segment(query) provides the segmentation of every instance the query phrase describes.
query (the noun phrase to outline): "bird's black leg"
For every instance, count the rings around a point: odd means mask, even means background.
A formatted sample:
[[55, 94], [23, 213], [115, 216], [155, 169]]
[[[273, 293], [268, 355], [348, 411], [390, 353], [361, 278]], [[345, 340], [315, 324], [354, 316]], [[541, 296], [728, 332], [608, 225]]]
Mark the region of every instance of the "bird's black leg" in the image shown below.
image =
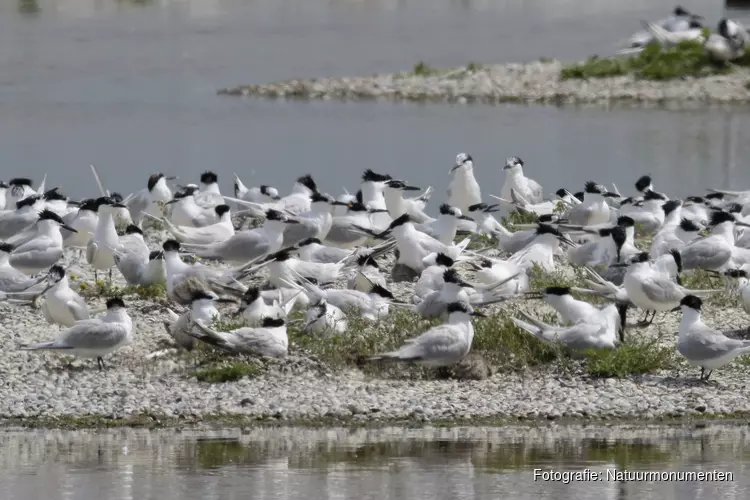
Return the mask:
[[104, 362], [102, 357], [97, 357], [97, 364], [100, 372], [101, 371], [104, 369]]
[[109, 271], [109, 283], [111, 286], [112, 282], [112, 268], [110, 268]]
[[98, 282], [98, 274], [96, 268], [94, 272], [95, 276], [95, 283]]
[[709, 370], [706, 375], [705, 377], [705, 381], [708, 381], [713, 371], [714, 370]]
[[701, 370], [701, 374], [699, 379], [702, 380], [704, 380], [705, 370], [706, 369], [702, 367]]

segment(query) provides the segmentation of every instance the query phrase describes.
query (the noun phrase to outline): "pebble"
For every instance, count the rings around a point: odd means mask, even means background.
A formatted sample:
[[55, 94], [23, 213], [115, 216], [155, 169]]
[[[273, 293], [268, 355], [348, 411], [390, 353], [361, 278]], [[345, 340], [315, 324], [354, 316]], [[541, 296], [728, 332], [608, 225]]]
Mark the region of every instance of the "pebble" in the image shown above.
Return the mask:
[[273, 98], [312, 99], [418, 101], [422, 102], [489, 103], [517, 102], [523, 103], [576, 104], [608, 105], [617, 102], [640, 106], [670, 106], [688, 107], [745, 102], [750, 102], [750, 90], [745, 86], [750, 80], [750, 69], [737, 67], [732, 73], [701, 78], [691, 78], [662, 81], [637, 80], [632, 75], [586, 80], [561, 80], [559, 75], [564, 63], [557, 61], [545, 62], [537, 61], [524, 64], [487, 65], [477, 69], [458, 68], [427, 75], [415, 75], [411, 73], [400, 73], [360, 77], [337, 77], [318, 79], [299, 79], [256, 85], [247, 85], [219, 90], [219, 94]]

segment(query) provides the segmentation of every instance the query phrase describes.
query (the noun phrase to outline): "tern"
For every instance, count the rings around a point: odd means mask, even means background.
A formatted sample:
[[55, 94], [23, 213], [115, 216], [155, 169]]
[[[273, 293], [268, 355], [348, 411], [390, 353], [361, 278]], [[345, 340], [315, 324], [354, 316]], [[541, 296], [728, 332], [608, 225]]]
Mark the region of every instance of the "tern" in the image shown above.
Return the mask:
[[134, 286], [142, 286], [147, 287], [153, 285], [166, 283], [167, 277], [163, 251], [158, 250], [152, 251], [145, 255], [136, 252], [124, 253], [118, 250], [114, 254], [115, 265], [121, 273], [129, 285]]
[[389, 175], [374, 173], [371, 169], [366, 169], [362, 175], [360, 187], [361, 199], [358, 201], [363, 205], [377, 211], [371, 218], [371, 222], [376, 229], [381, 230], [388, 226], [392, 220], [391, 216], [388, 213], [384, 196], [384, 191], [387, 182], [394, 179]]
[[77, 212], [64, 216], [63, 219], [67, 225], [75, 229], [75, 232], [65, 230], [61, 231], [63, 238], [63, 245], [66, 247], [72, 247], [80, 249], [85, 248], [88, 244], [97, 227], [98, 219], [99, 202], [93, 199], [89, 199], [82, 202]]
[[187, 186], [175, 193], [174, 198], [166, 203], [170, 210], [170, 220], [173, 225], [180, 227], [202, 227], [211, 225], [216, 223], [219, 219], [214, 207], [204, 208], [198, 205], [195, 200], [195, 194], [198, 190], [197, 186]]
[[472, 220], [468, 217], [463, 215], [460, 209], [446, 204], [442, 204], [439, 209], [440, 214], [437, 219], [421, 224], [415, 225], [416, 229], [429, 235], [446, 245], [452, 244], [455, 238], [461, 220]]
[[194, 195], [195, 201], [197, 205], [203, 208], [213, 208], [218, 205], [224, 205], [225, 201], [220, 192], [218, 181], [218, 176], [213, 172], [207, 171], [200, 175], [200, 185], [199, 189]]
[[[373, 256], [371, 252], [366, 252], [357, 256], [355, 270], [349, 276], [347, 280], [347, 288], [362, 291], [369, 291], [371, 284], [377, 284], [383, 287], [386, 287], [386, 280], [381, 271], [380, 266]], [[364, 276], [366, 280], [360, 279]]]
[[7, 201], [9, 197], [8, 194], [8, 190], [10, 186], [4, 181], [0, 181], [0, 211], [5, 210], [7, 205]]
[[506, 173], [505, 178], [500, 197], [506, 200], [511, 200], [512, 196], [511, 189], [515, 190], [523, 199], [532, 204], [543, 202], [543, 189], [537, 182], [532, 179], [525, 177], [523, 172], [524, 162], [520, 157], [511, 156], [507, 158], [503, 169]]
[[539, 266], [546, 272], [554, 272], [556, 268], [554, 257], [560, 250], [560, 242], [572, 246], [576, 245], [565, 235], [551, 225], [539, 223], [533, 239], [522, 251], [518, 264], [521, 268], [527, 270], [535, 265]]
[[309, 308], [305, 316], [305, 322], [302, 329], [304, 332], [316, 334], [340, 334], [346, 332], [348, 328], [348, 321], [345, 315], [341, 309], [328, 303], [324, 299]]
[[110, 198], [102, 198], [99, 210], [99, 217], [96, 229], [93, 236], [87, 245], [86, 254], [86, 260], [95, 270], [95, 280], [97, 271], [109, 271], [111, 280], [111, 269], [114, 265], [114, 253], [119, 245], [119, 238], [115, 224], [112, 207], [119, 205]]
[[162, 173], [155, 173], [148, 177], [147, 187], [128, 197], [124, 203], [126, 205], [133, 223], [140, 226], [144, 213], [147, 213], [154, 216], [162, 216], [160, 204], [164, 204], [172, 199], [172, 193], [170, 189], [167, 185], [166, 181], [174, 178], [168, 178]]
[[250, 212], [257, 216], [263, 215], [268, 209], [275, 210], [289, 214], [296, 215], [310, 211], [312, 195], [319, 192], [316, 184], [311, 175], [307, 174], [300, 177], [295, 181], [290, 194], [270, 203], [258, 203], [248, 202], [243, 200], [227, 198], [241, 205], [249, 208]]
[[566, 214], [567, 218], [571, 224], [583, 226], [590, 226], [609, 223], [612, 218], [611, 209], [604, 196], [604, 187], [593, 181], [588, 181], [585, 185], [584, 197], [583, 202], [570, 209]]
[[270, 306], [264, 299], [260, 289], [256, 287], [248, 287], [242, 297], [239, 311], [246, 326], [251, 327], [257, 327], [262, 325], [264, 318], [281, 319], [285, 319], [291, 312], [295, 304], [299, 294], [294, 295], [284, 303], [280, 304], [278, 300], [274, 300]]
[[267, 210], [266, 215], [266, 220], [263, 226], [253, 229], [237, 231], [232, 237], [224, 241], [206, 245], [184, 245], [188, 250], [203, 258], [222, 260], [227, 262], [244, 263], [280, 250], [282, 245], [284, 229], [287, 224], [298, 224], [297, 220], [290, 218], [277, 210]]
[[300, 259], [305, 261], [319, 263], [337, 263], [346, 259], [353, 254], [353, 250], [333, 247], [325, 245], [317, 238], [308, 238], [298, 243], [297, 246]]
[[322, 289], [300, 275], [298, 275], [297, 283], [307, 294], [313, 304], [325, 303], [330, 307], [334, 307], [344, 311], [352, 311], [359, 314], [361, 318], [373, 321], [381, 319], [387, 316], [389, 312], [389, 303], [395, 298], [390, 291], [379, 285], [373, 284], [367, 292], [350, 289]]
[[724, 273], [728, 278], [736, 280], [735, 289], [739, 296], [743, 310], [748, 314], [750, 314], [750, 277], [746, 269], [730, 269]]
[[246, 188], [235, 172], [234, 177], [234, 197], [240, 199], [256, 203], [267, 203], [277, 201], [281, 198], [278, 193], [277, 189], [268, 185], [261, 185], [257, 187]]
[[64, 269], [59, 264], [50, 268], [46, 276], [47, 285], [40, 295], [45, 299], [41, 309], [48, 323], [60, 325], [66, 327], [72, 327], [76, 322], [90, 318], [90, 312], [84, 299], [76, 292], [70, 288], [68, 278]]
[[482, 202], [480, 187], [474, 176], [473, 169], [473, 158], [468, 153], [459, 153], [456, 157], [456, 163], [450, 171], [453, 177], [448, 189], [448, 205], [455, 207], [464, 212], [468, 211], [470, 206], [478, 204]]
[[712, 227], [710, 235], [702, 238], [696, 239], [683, 247], [681, 253], [685, 270], [698, 269], [721, 271], [727, 266], [731, 266], [733, 259], [739, 252], [744, 250], [735, 246], [734, 224], [744, 227], [750, 227], [748, 224], [736, 221], [735, 217], [730, 212], [716, 211], [711, 214], [710, 223]]
[[368, 359], [373, 360], [390, 359], [400, 361], [415, 362], [431, 367], [444, 367], [458, 363], [470, 352], [474, 334], [474, 328], [471, 322], [471, 316], [485, 317], [484, 314], [474, 310], [468, 303], [455, 302], [447, 305], [448, 318], [446, 322], [430, 329], [415, 338], [407, 340], [405, 345], [398, 350], [377, 355]]
[[177, 226], [165, 218], [160, 218], [168, 232], [169, 232], [179, 241], [186, 244], [207, 245], [214, 243], [220, 243], [225, 241], [232, 237], [235, 233], [234, 227], [232, 223], [230, 209], [229, 205], [221, 204], [213, 208], [218, 221], [212, 224], [199, 227], [185, 226]]
[[678, 307], [673, 310], [682, 310], [682, 317], [680, 321], [677, 345], [677, 350], [690, 364], [701, 368], [700, 380], [707, 381], [713, 370], [723, 367], [737, 357], [750, 352], [750, 340], [729, 339], [723, 332], [705, 325], [701, 319], [702, 300], [695, 295], [687, 295], [681, 299]]
[[422, 223], [434, 220], [423, 211], [431, 196], [432, 188], [428, 187], [422, 195], [416, 198], [403, 198], [403, 191], [419, 191], [420, 187], [411, 186], [400, 180], [390, 180], [385, 183], [384, 195], [386, 207], [390, 216], [395, 219], [405, 214], [409, 215], [414, 222]]
[[31, 179], [25, 178], [13, 178], [8, 182], [9, 186], [9, 192], [6, 193], [6, 206], [15, 206], [20, 201], [38, 193], [32, 188], [32, 183]]
[[300, 242], [308, 238], [316, 238], [322, 240], [326, 237], [332, 226], [332, 207], [342, 205], [342, 203], [334, 200], [331, 196], [316, 192], [311, 195], [311, 207], [309, 211], [300, 214], [295, 217], [298, 224], [288, 226], [284, 228], [284, 235], [282, 247], [286, 248], [296, 245]]
[[26, 274], [12, 266], [9, 261], [9, 257], [14, 248], [13, 246], [7, 243], [0, 243], [0, 292], [5, 293], [16, 293], [25, 292], [41, 282], [45, 278], [31, 278]]
[[131, 343], [133, 339], [132, 321], [125, 308], [125, 304], [121, 298], [109, 298], [106, 303], [107, 311], [105, 315], [97, 318], [78, 321], [71, 327], [60, 332], [55, 340], [21, 347], [22, 350], [52, 350], [71, 355], [84, 358], [96, 358], [99, 370], [103, 370], [104, 364], [103, 357]]
[[[700, 23], [703, 18], [697, 15], [693, 15], [681, 6], [677, 6], [669, 17], [652, 24], [668, 32], [679, 32], [688, 30]], [[619, 52], [622, 54], [633, 54], [639, 52], [654, 40], [653, 32], [649, 29], [645, 29], [632, 35], [627, 41], [622, 44], [624, 48]]]
[[63, 257], [63, 239], [60, 231], [61, 227], [73, 232], [77, 231], [64, 223], [62, 218], [53, 212], [46, 209], [40, 212], [36, 227], [36, 236], [17, 246], [11, 253], [9, 259], [10, 264], [15, 268], [28, 274], [35, 274], [50, 267]]
[[717, 33], [712, 33], [705, 42], [704, 47], [709, 56], [714, 60], [723, 62], [732, 61], [741, 57], [745, 54], [746, 46], [750, 41], [747, 32], [743, 26], [737, 21], [726, 19], [721, 19], [718, 25]]
[[548, 304], [554, 308], [566, 323], [571, 324], [575, 324], [581, 322], [595, 322], [603, 317], [600, 309], [590, 303], [576, 299], [572, 296], [570, 287], [564, 287], [553, 286], [545, 288], [542, 292], [529, 292], [525, 295], [529, 298], [543, 298]]
[[295, 281], [297, 274], [307, 279], [313, 280], [317, 283], [323, 284], [333, 282], [338, 278], [344, 267], [345, 263], [323, 264], [304, 261], [292, 256], [289, 250], [282, 250], [268, 256], [266, 264], [268, 271], [268, 280], [271, 285], [278, 288], [282, 288]]
[[442, 253], [428, 255], [423, 261], [427, 267], [422, 272], [414, 288], [414, 295], [411, 302], [417, 303], [422, 302], [426, 296], [441, 288], [444, 282], [443, 275], [446, 270], [452, 268], [455, 262], [452, 258]]
[[266, 357], [281, 357], [286, 356], [288, 349], [288, 339], [285, 318], [272, 318], [268, 317], [264, 319], [258, 328], [245, 327], [225, 332], [220, 332], [208, 327], [202, 320], [195, 320], [195, 328], [190, 330], [190, 334], [207, 343], [229, 352], [251, 354]]
[[351, 249], [360, 246], [366, 242], [369, 237], [369, 234], [362, 234], [362, 227], [370, 234], [379, 232], [385, 229], [373, 223], [373, 218], [380, 213], [385, 213], [387, 216], [387, 210], [371, 209], [360, 203], [354, 203], [349, 205], [349, 209], [345, 215], [333, 217], [331, 227], [324, 240], [326, 244], [339, 248]]
[[165, 323], [166, 330], [179, 346], [189, 351], [193, 350], [195, 346], [195, 336], [191, 333], [195, 328], [196, 323], [203, 322], [209, 325], [215, 321], [220, 319], [221, 316], [215, 304], [219, 297], [214, 293], [209, 291], [195, 290], [190, 297], [190, 309], [186, 312], [178, 317], [173, 319], [172, 323]]
[[33, 224], [38, 218], [39, 211], [44, 210], [44, 200], [42, 196], [33, 194], [15, 203], [15, 210], [6, 210], [0, 214], [0, 239], [7, 240], [23, 231]]

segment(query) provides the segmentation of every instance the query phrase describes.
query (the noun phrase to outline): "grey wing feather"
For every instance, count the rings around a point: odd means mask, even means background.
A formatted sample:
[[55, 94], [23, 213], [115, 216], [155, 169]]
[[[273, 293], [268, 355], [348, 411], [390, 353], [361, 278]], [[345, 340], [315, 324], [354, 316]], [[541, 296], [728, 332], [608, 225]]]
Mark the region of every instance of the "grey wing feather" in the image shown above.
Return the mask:
[[725, 247], [718, 248], [705, 240], [699, 240], [683, 248], [681, 252], [684, 269], [694, 269], [698, 268], [707, 269], [717, 269], [727, 262], [731, 257], [731, 251]]
[[279, 356], [285, 354], [286, 350], [282, 344], [272, 335], [263, 329], [256, 330], [244, 328], [231, 332], [238, 337], [236, 343], [232, 346], [235, 350], [239, 350], [252, 352], [267, 356]]
[[657, 278], [650, 279], [643, 281], [641, 288], [644, 294], [652, 301], [660, 303], [666, 303], [679, 302], [685, 295], [680, 286], [666, 278], [655, 277]]
[[62, 248], [48, 247], [44, 250], [29, 250], [22, 253], [15, 253], [10, 257], [10, 264], [17, 268], [22, 269], [38, 267], [41, 268], [50, 266], [57, 262], [63, 255]]
[[80, 296], [76, 296], [73, 300], [69, 301], [66, 305], [77, 322], [78, 321], [90, 319], [90, 315], [87, 306], [85, 302]]
[[225, 260], [232, 260], [245, 262], [254, 258], [264, 255], [268, 250], [270, 246], [265, 236], [257, 232], [251, 231], [239, 233], [216, 247], [215, 255], [220, 257]]
[[58, 343], [58, 344], [70, 347], [96, 349], [111, 347], [122, 342], [127, 332], [124, 325], [113, 323], [103, 324], [101, 321], [94, 319], [77, 322], [74, 326], [63, 332]]
[[87, 263], [91, 264], [94, 260], [96, 256], [98, 249], [98, 244], [91, 240], [88, 244], [86, 250], [86, 257]]
[[304, 219], [300, 219], [300, 224], [289, 224], [284, 228], [282, 248], [284, 248], [292, 246], [308, 238], [315, 237], [318, 231], [316, 226], [312, 223]]

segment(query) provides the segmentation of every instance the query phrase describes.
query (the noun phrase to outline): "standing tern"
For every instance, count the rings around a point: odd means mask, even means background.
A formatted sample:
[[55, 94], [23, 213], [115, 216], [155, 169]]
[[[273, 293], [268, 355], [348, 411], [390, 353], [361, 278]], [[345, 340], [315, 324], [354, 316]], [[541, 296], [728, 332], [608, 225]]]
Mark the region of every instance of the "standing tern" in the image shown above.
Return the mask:
[[468, 217], [463, 215], [460, 209], [446, 204], [442, 204], [439, 209], [440, 214], [437, 219], [431, 221], [416, 225], [415, 228], [429, 235], [446, 245], [452, 244], [455, 238], [461, 220], [472, 220]]
[[82, 202], [77, 212], [64, 217], [63, 219], [67, 225], [77, 230], [73, 232], [64, 229], [61, 231], [63, 236], [63, 246], [81, 249], [85, 248], [88, 244], [97, 227], [98, 219], [99, 201], [92, 199]]
[[511, 200], [512, 196], [511, 191], [512, 189], [527, 201], [532, 204], [541, 203], [543, 200], [543, 190], [540, 184], [532, 179], [525, 177], [523, 171], [524, 161], [518, 157], [512, 156], [507, 158], [503, 169], [506, 173], [504, 183], [502, 187], [500, 197], [506, 200]]
[[160, 204], [164, 204], [172, 199], [172, 193], [170, 189], [167, 185], [166, 181], [174, 178], [168, 178], [162, 173], [156, 173], [149, 176], [147, 187], [128, 197], [125, 202], [131, 218], [134, 224], [140, 225], [143, 218], [143, 214], [147, 213], [153, 216], [162, 216]]
[[360, 187], [361, 199], [359, 202], [363, 205], [377, 211], [371, 218], [371, 222], [375, 228], [383, 229], [392, 222], [392, 218], [388, 213], [384, 196], [384, 191], [387, 182], [394, 179], [389, 175], [374, 173], [371, 169], [366, 169], [362, 175]]
[[384, 197], [389, 216], [395, 219], [407, 213], [412, 220], [418, 223], [422, 223], [433, 220], [424, 211], [425, 206], [431, 195], [432, 188], [428, 187], [422, 195], [416, 198], [403, 198], [403, 191], [419, 191], [420, 187], [410, 186], [400, 180], [390, 180], [385, 183]]
[[125, 304], [121, 298], [115, 297], [106, 301], [107, 313], [101, 317], [78, 321], [71, 327], [61, 332], [55, 340], [21, 347], [22, 350], [53, 350], [79, 357], [88, 358], [96, 358], [99, 370], [103, 370], [104, 364], [103, 357], [131, 343], [133, 339], [132, 321], [125, 308]]
[[370, 357], [370, 360], [390, 359], [400, 361], [415, 362], [431, 367], [443, 367], [455, 364], [465, 357], [470, 351], [474, 335], [474, 328], [471, 322], [471, 316], [485, 317], [484, 314], [474, 310], [468, 303], [455, 302], [447, 305], [448, 318], [446, 322], [438, 326], [431, 328], [417, 337], [406, 341], [406, 345], [397, 350]]
[[237, 231], [233, 236], [222, 242], [205, 245], [185, 244], [185, 248], [203, 258], [216, 259], [236, 263], [244, 263], [257, 258], [263, 257], [280, 249], [283, 242], [284, 227], [289, 224], [297, 224], [298, 222], [275, 210], [267, 210], [266, 215], [266, 222], [259, 228]]
[[470, 206], [478, 204], [482, 202], [480, 187], [474, 176], [473, 169], [473, 158], [468, 153], [459, 153], [456, 157], [456, 163], [450, 171], [453, 177], [448, 189], [448, 205], [455, 207], [464, 212], [468, 211]]
[[97, 279], [97, 271], [109, 271], [111, 280], [111, 270], [114, 265], [114, 253], [119, 245], [119, 238], [113, 216], [113, 207], [117, 205], [111, 198], [104, 198], [100, 199], [99, 217], [96, 229], [93, 236], [87, 245], [86, 254], [86, 261], [95, 269], [95, 279]]
[[679, 306], [673, 310], [682, 310], [682, 316], [679, 327], [677, 350], [690, 364], [701, 368], [700, 380], [707, 381], [713, 370], [723, 367], [737, 357], [750, 352], [750, 340], [740, 340], [727, 338], [723, 332], [705, 325], [701, 319], [702, 300], [694, 295], [687, 295], [681, 299]]
[[53, 212], [46, 209], [40, 212], [36, 227], [36, 233], [35, 237], [16, 247], [10, 254], [9, 261], [12, 266], [28, 274], [35, 274], [50, 267], [63, 257], [63, 239], [60, 231], [61, 227], [73, 232], [77, 230], [64, 224], [62, 218]]
[[316, 192], [311, 195], [311, 207], [309, 211], [298, 214], [295, 218], [298, 224], [288, 226], [284, 228], [284, 235], [282, 247], [291, 247], [308, 238], [312, 238], [325, 239], [332, 226], [332, 207], [342, 205], [342, 203], [334, 200], [331, 196]]
[[194, 195], [195, 201], [201, 208], [214, 208], [215, 206], [225, 204], [225, 201], [220, 192], [218, 181], [218, 177], [214, 172], [206, 171], [200, 176], [200, 186], [198, 191]]
[[736, 280], [735, 289], [739, 296], [742, 308], [746, 313], [750, 315], [750, 276], [746, 269], [732, 269], [726, 271], [724, 274], [730, 279]]

